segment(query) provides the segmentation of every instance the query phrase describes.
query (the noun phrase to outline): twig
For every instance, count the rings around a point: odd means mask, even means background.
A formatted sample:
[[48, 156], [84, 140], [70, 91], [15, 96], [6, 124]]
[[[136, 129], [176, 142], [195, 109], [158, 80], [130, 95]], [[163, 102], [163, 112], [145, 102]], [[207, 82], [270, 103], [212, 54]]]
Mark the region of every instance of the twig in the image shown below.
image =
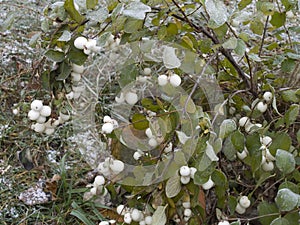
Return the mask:
[[267, 28], [267, 27], [269, 20], [270, 16], [267, 16], [267, 17], [264, 28], [263, 33], [262, 39], [260, 47], [258, 56], [260, 57], [262, 52], [263, 47], [266, 34]]

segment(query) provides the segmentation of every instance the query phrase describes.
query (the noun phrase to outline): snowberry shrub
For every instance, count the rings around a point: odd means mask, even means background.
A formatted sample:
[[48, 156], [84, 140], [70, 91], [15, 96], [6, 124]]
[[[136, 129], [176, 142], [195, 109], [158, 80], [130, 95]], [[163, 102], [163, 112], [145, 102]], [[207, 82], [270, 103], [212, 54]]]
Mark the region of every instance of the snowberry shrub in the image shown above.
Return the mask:
[[[84, 9], [77, 10], [73, 0], [66, 0], [59, 11], [64, 15], [53, 15], [45, 9], [45, 21], [49, 16], [62, 19], [61, 26], [48, 28], [47, 32], [54, 32], [51, 39], [42, 38], [43, 46], [49, 46], [45, 53], [47, 60], [39, 66], [43, 69], [43, 86], [52, 94], [54, 111], [65, 105], [73, 109], [80, 132], [89, 126], [98, 130], [100, 137], [94, 142], [104, 155], [100, 156], [93, 152], [91, 146], [80, 145], [88, 162], [98, 175], [86, 196], [102, 197], [106, 189], [112, 200], [106, 218], [99, 224], [109, 224], [115, 211], [122, 216], [121, 224], [195, 224], [229, 224], [228, 217], [235, 224], [245, 221], [264, 224], [282, 224], [287, 221], [292, 224], [299, 220], [299, 193], [299, 144], [300, 140], [299, 123], [299, 83], [297, 79], [299, 55], [296, 46], [299, 29], [293, 28], [294, 13], [298, 14], [296, 2], [242, 1], [238, 2], [208, 1], [185, 2], [175, 1], [166, 2], [122, 1], [111, 3], [103, 1], [87, 1]], [[31, 126], [37, 132], [53, 133], [55, 127], [45, 121], [45, 128], [37, 119], [41, 116], [50, 117], [49, 109], [36, 100], [28, 114], [29, 119], [38, 123]], [[77, 83], [87, 87], [77, 92]], [[63, 32], [69, 33], [68, 38], [62, 36]], [[93, 109], [98, 101], [99, 110]]]

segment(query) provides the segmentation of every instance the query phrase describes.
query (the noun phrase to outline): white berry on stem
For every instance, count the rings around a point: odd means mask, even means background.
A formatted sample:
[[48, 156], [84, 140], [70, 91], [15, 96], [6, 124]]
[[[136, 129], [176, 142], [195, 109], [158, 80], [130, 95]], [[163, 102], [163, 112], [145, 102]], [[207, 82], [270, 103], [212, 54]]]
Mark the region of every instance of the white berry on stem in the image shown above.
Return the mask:
[[177, 87], [180, 86], [181, 82], [181, 78], [180, 76], [176, 74], [172, 74], [169, 79], [170, 83], [173, 87]]
[[94, 181], [94, 185], [96, 186], [100, 186], [105, 184], [105, 178], [101, 175], [99, 175], [95, 177]]
[[151, 225], [152, 223], [152, 216], [146, 216], [144, 221], [146, 221], [144, 222], [148, 225]]
[[244, 209], [239, 203], [236, 205], [235, 211], [240, 214], [244, 214], [246, 211], [245, 207]]
[[180, 168], [179, 172], [181, 176], [189, 176], [191, 173], [191, 171], [189, 167], [187, 166], [184, 166], [180, 167]]
[[248, 198], [247, 196], [242, 196], [239, 200], [239, 202], [240, 206], [246, 209], [247, 208], [250, 206], [251, 202]]
[[209, 179], [206, 183], [202, 184], [202, 188], [205, 190], [209, 190], [210, 189], [214, 186], [214, 182], [212, 180], [210, 176]]
[[150, 68], [146, 67], [145, 69], [144, 67], [143, 73], [144, 71], [144, 75], [146, 75], [146, 76], [151, 74], [151, 72], [152, 72]]
[[262, 169], [267, 172], [272, 171], [274, 168], [274, 163], [271, 161], [268, 162], [267, 160], [266, 162], [262, 164]]
[[230, 225], [230, 223], [228, 221], [224, 220], [225, 221], [221, 221], [217, 224], [220, 225]]
[[104, 123], [102, 126], [102, 131], [103, 133], [108, 134], [113, 133], [111, 132], [115, 129], [114, 128], [112, 123]]
[[28, 118], [33, 121], [38, 119], [40, 115], [40, 113], [39, 112], [34, 110], [30, 110], [28, 113]]
[[132, 222], [131, 214], [129, 213], [125, 213], [124, 218], [124, 223], [129, 224]]
[[81, 50], [84, 49], [84, 48], [88, 41], [85, 37], [77, 37], [74, 42], [75, 49], [76, 48]]
[[263, 102], [259, 102], [256, 107], [258, 111], [259, 110], [262, 114], [263, 113], [267, 110], [267, 104]]
[[50, 116], [51, 114], [51, 107], [47, 106], [43, 106], [40, 112], [40, 115], [46, 117]]
[[180, 179], [181, 183], [184, 184], [188, 184], [190, 181], [190, 176], [181, 176]]
[[168, 77], [165, 75], [160, 75], [158, 78], [158, 85], [161, 86], [165, 86], [168, 82]]
[[84, 71], [84, 66], [82, 65], [72, 64], [72, 71], [76, 73], [82, 74]]
[[34, 100], [31, 104], [31, 110], [40, 111], [41, 110], [43, 106], [43, 102], [40, 100]]
[[263, 98], [266, 102], [270, 102], [272, 100], [273, 96], [274, 95], [270, 92], [268, 91], [263, 94]]
[[129, 91], [131, 92], [127, 92], [125, 96], [125, 101], [130, 105], [135, 105], [138, 101], [138, 97], [136, 93]]
[[124, 163], [122, 161], [118, 160], [113, 160], [110, 165], [111, 170], [116, 173], [119, 173], [123, 171], [124, 169]]

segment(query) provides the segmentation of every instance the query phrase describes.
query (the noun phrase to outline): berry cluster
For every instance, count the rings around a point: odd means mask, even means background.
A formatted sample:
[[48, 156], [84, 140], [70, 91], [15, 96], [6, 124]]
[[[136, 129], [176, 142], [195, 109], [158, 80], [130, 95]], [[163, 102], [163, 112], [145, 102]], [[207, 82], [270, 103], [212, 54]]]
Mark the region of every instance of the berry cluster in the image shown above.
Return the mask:
[[97, 41], [93, 39], [88, 39], [84, 37], [80, 36], [82, 37], [77, 37], [74, 42], [75, 49], [76, 48], [82, 50], [83, 50], [86, 55], [88, 55], [92, 53], [93, 52], [99, 52], [101, 48], [97, 46], [96, 45]]
[[78, 99], [82, 93], [84, 91], [85, 87], [79, 84], [80, 81], [85, 68], [84, 67], [83, 65], [72, 64], [72, 70], [71, 74], [72, 84], [72, 91], [67, 94], [66, 93], [66, 98], [70, 100], [73, 99]]
[[176, 74], [172, 74], [169, 76], [168, 76], [164, 74], [158, 77], [158, 83], [160, 86], [164, 86], [168, 84], [169, 82], [173, 87], [177, 87], [180, 86], [181, 82], [181, 78], [180, 76]]
[[51, 110], [50, 106], [45, 105], [44, 106], [42, 101], [40, 100], [34, 100], [31, 104], [31, 109], [28, 113], [28, 118], [33, 121], [36, 121], [36, 123], [31, 125], [31, 129], [32, 129], [36, 132], [40, 133], [44, 133], [48, 135], [50, 135], [54, 133], [55, 129], [58, 125], [63, 123], [69, 120], [70, 116], [66, 114], [60, 113], [60, 116], [56, 119], [51, 118], [47, 119], [51, 114]]
[[135, 208], [132, 208], [126, 207], [123, 205], [119, 205], [116, 210], [118, 214], [123, 216], [124, 223], [127, 224], [131, 224], [131, 222], [139, 222], [139, 225], [152, 225], [152, 216], [148, 215], [144, 212]]
[[260, 140], [262, 145], [260, 149], [262, 150], [262, 160], [261, 165], [263, 170], [266, 171], [272, 171], [274, 169], [274, 165], [273, 161], [275, 161], [275, 157], [271, 154], [268, 148], [272, 142], [272, 138], [268, 136], [263, 136], [265, 137], [261, 137]]
[[102, 131], [103, 133], [108, 134], [112, 133], [112, 131], [118, 127], [118, 122], [115, 120], [110, 118], [112, 117], [109, 116], [104, 116], [103, 120], [104, 124], [102, 126]]
[[123, 162], [119, 160], [116, 160], [110, 157], [108, 157], [104, 160], [105, 161], [98, 164], [97, 170], [106, 177], [113, 175], [116, 175], [122, 172], [123, 171], [125, 166]]
[[180, 180], [182, 184], [187, 184], [189, 183], [191, 178], [194, 179], [194, 176], [197, 170], [197, 169], [193, 167], [183, 166], [179, 169], [179, 173], [181, 177]]
[[239, 202], [237, 203], [235, 211], [240, 214], [244, 214], [247, 208], [250, 208], [248, 207], [252, 204], [251, 203], [247, 196], [242, 196], [239, 200]]
[[262, 113], [263, 113], [267, 110], [268, 104], [272, 101], [273, 95], [271, 92], [265, 92], [263, 95], [263, 100], [258, 102], [257, 106], [256, 104], [256, 109]]

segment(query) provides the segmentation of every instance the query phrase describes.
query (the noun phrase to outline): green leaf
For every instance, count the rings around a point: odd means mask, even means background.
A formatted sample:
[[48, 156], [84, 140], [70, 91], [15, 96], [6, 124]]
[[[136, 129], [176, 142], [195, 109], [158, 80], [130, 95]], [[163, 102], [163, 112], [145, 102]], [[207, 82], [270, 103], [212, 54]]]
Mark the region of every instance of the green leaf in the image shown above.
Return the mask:
[[295, 90], [288, 90], [284, 91], [281, 93], [282, 97], [285, 102], [295, 102], [295, 103], [300, 101], [300, 98], [297, 97], [296, 92]]
[[293, 71], [296, 65], [295, 60], [288, 58], [284, 60], [281, 64], [281, 70], [284, 72], [288, 73]]
[[270, 23], [275, 27], [278, 28], [284, 25], [286, 21], [286, 15], [285, 13], [275, 12], [272, 16], [271, 21], [270, 19]]
[[86, 225], [93, 225], [94, 223], [86, 217], [86, 215], [83, 211], [78, 205], [76, 202], [72, 202], [71, 206], [74, 208], [70, 213], [70, 215], [74, 216], [84, 223]]
[[49, 59], [55, 62], [62, 62], [64, 60], [65, 54], [63, 52], [51, 49], [50, 49], [46, 51], [44, 55]]
[[137, 66], [135, 64], [131, 64], [129, 65], [128, 65], [123, 68], [122, 68], [120, 77], [119, 82], [121, 88], [126, 86], [128, 84], [135, 80], [139, 73]]
[[237, 151], [242, 152], [244, 149], [244, 143], [245, 139], [243, 133], [242, 133], [238, 130], [234, 131], [231, 135], [231, 141], [233, 145]]
[[228, 137], [224, 142], [222, 151], [228, 160], [232, 161], [236, 159], [236, 155], [237, 151], [233, 145], [230, 139]]
[[271, 224], [269, 225], [290, 225], [288, 220], [284, 218], [280, 217], [275, 219], [271, 222]]
[[275, 154], [277, 149], [289, 150], [291, 145], [291, 139], [289, 135], [284, 132], [277, 132], [273, 138], [272, 143], [269, 148], [269, 149], [274, 156]]
[[29, 42], [29, 44], [31, 47], [35, 47], [36, 44], [38, 40], [41, 36], [42, 32], [38, 32], [32, 36]]
[[159, 225], [165, 225], [167, 221], [167, 217], [166, 216], [165, 211], [168, 205], [164, 206], [158, 206], [152, 217], [152, 224]]
[[280, 149], [278, 149], [275, 156], [276, 160], [276, 165], [279, 170], [285, 174], [288, 174], [294, 171], [295, 167], [296, 164], [295, 159], [293, 155], [287, 151]]
[[297, 194], [296, 194], [290, 190], [286, 188], [284, 188], [279, 190], [275, 199], [275, 201], [278, 207], [281, 211], [290, 211], [294, 209], [294, 208], [298, 206], [298, 204], [300, 196]]
[[184, 95], [183, 94], [180, 98], [180, 105], [183, 107], [187, 106], [186, 107], [186, 112], [190, 113], [192, 114], [196, 112], [196, 107], [192, 99], [190, 98], [188, 102], [186, 104], [186, 102], [188, 98], [188, 96]]
[[151, 12], [151, 7], [150, 7], [146, 5], [141, 2], [137, 1], [135, 1], [127, 5], [123, 11], [123, 15], [134, 18], [140, 20], [144, 20], [145, 17], [147, 12]]
[[271, 222], [277, 217], [276, 215], [270, 216], [264, 216], [267, 215], [277, 213], [278, 213], [278, 209], [274, 203], [269, 203], [265, 201], [259, 203], [258, 208], [257, 206], [259, 217], [260, 215], [259, 221], [260, 221], [262, 225], [270, 225]]
[[243, 56], [246, 50], [246, 45], [244, 41], [240, 39], [237, 40], [237, 45], [235, 49], [234, 50], [235, 53], [240, 56]]
[[295, 212], [291, 213], [288, 213], [283, 217], [288, 220], [289, 224], [290, 225], [299, 225], [299, 223], [300, 217], [299, 212]]
[[242, 0], [238, 3], [238, 7], [240, 11], [241, 10], [248, 6], [251, 2], [252, 4], [252, 0]]
[[251, 167], [253, 172], [258, 171], [256, 170], [260, 168], [262, 157], [262, 153], [260, 149], [261, 146], [259, 134], [255, 133], [251, 134], [246, 137], [246, 146], [249, 152], [250, 157], [247, 157], [245, 160], [246, 164], [247, 162]]
[[289, 52], [286, 54], [288, 58], [295, 59], [296, 60], [300, 60], [300, 55], [299, 54], [291, 53], [293, 52]]
[[71, 34], [72, 36], [71, 32], [70, 32], [66, 30], [64, 30], [62, 35], [59, 37], [58, 41], [66, 42], [70, 40], [71, 38]]
[[205, 152], [208, 157], [211, 161], [219, 161], [219, 159], [216, 154], [213, 147], [212, 146], [207, 140], [206, 142], [207, 146], [206, 147]]
[[89, 9], [93, 9], [97, 6], [98, 2], [98, 0], [86, 0], [86, 8]]
[[168, 179], [167, 184], [166, 182], [166, 187], [165, 189], [166, 195], [168, 198], [172, 198], [178, 195], [178, 194], [181, 190], [181, 186], [180, 177], [178, 173], [175, 174], [175, 175]]
[[105, 8], [104, 8], [101, 7], [96, 10], [94, 10], [92, 11], [87, 14], [87, 19], [88, 19], [93, 22], [98, 23], [102, 23], [108, 18], [109, 14], [108, 10]]
[[61, 81], [65, 80], [70, 75], [72, 70], [70, 65], [67, 63], [64, 62], [60, 64], [59, 69], [60, 73], [56, 78], [56, 80]]
[[292, 104], [294, 105], [291, 105], [289, 109], [286, 111], [285, 116], [284, 115], [286, 125], [289, 126], [295, 122], [299, 114], [300, 106], [296, 104]]
[[148, 128], [149, 126], [149, 122], [146, 117], [145, 115], [141, 114], [134, 114], [132, 117], [132, 123], [134, 128], [140, 130], [144, 130]]
[[237, 45], [238, 42], [236, 38], [233, 37], [231, 38], [224, 43], [222, 45], [223, 48], [228, 49], [234, 49], [238, 46]]
[[66, 11], [67, 11], [71, 18], [75, 20], [78, 24], [79, 23], [83, 22], [84, 18], [75, 8], [74, 4], [74, 0], [65, 0], [64, 7]]
[[72, 45], [69, 52], [68, 53], [67, 58], [69, 58], [69, 60], [73, 63], [74, 63], [78, 65], [83, 65], [85, 62], [88, 56], [86, 54], [85, 55], [83, 51], [76, 48]]
[[257, 20], [253, 20], [255, 21], [251, 21], [250, 26], [251, 31], [255, 34], [260, 35], [262, 34], [264, 29], [264, 25], [261, 21]]
[[300, 143], [300, 129], [299, 129], [296, 135], [297, 135], [297, 139], [299, 145]]
[[228, 18], [228, 14], [227, 9], [223, 1], [215, 0], [211, 0], [209, 1], [205, 1], [205, 6], [206, 10], [209, 15], [210, 19], [214, 23], [215, 27], [218, 27], [222, 25], [226, 22]]
[[232, 119], [225, 119], [222, 123], [220, 127], [219, 137], [223, 139], [229, 136], [229, 134], [236, 130], [237, 129], [236, 122]]
[[143, 24], [143, 21], [141, 20], [131, 19], [127, 19], [124, 25], [124, 31], [127, 33], [133, 33], [137, 31], [142, 28]]
[[274, 12], [275, 7], [274, 3], [270, 2], [258, 2], [257, 4], [260, 11], [264, 13], [262, 14], [269, 16], [267, 15], [272, 15]]

